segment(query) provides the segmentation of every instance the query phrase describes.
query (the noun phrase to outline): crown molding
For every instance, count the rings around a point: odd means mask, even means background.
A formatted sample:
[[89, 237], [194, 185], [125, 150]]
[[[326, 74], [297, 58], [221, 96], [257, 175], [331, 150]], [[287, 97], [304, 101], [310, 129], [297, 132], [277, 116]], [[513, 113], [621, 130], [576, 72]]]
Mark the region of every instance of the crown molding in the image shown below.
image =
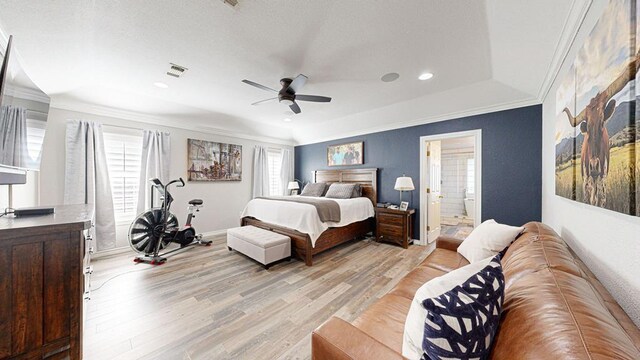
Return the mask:
[[176, 121], [166, 116], [162, 116], [152, 115], [87, 103], [63, 100], [52, 96], [50, 107], [57, 109], [79, 112], [94, 115], [114, 118], [176, 129], [193, 131], [233, 138], [255, 141], [272, 144], [291, 146], [296, 145], [293, 140], [257, 135], [248, 134], [235, 131], [231, 129], [225, 129], [208, 126], [194, 125], [184, 122], [176, 123]]
[[563, 28], [546, 75], [538, 92], [538, 100], [542, 103], [551, 89], [570, 52], [573, 45], [591, 7], [593, 0], [573, 0], [571, 7]]
[[421, 125], [437, 122], [451, 120], [460, 118], [486, 114], [506, 110], [542, 104], [537, 98], [533, 98], [514, 101], [491, 105], [458, 112], [452, 112], [445, 114], [413, 120], [393, 123], [359, 129], [354, 131], [344, 132], [338, 135], [333, 135], [304, 142], [298, 141], [296, 146], [313, 144], [369, 134]]
[[6, 94], [15, 98], [25, 99], [46, 104], [50, 104], [50, 98], [45, 94], [41, 91], [28, 88], [20, 86], [14, 86], [10, 85], [6, 89]]

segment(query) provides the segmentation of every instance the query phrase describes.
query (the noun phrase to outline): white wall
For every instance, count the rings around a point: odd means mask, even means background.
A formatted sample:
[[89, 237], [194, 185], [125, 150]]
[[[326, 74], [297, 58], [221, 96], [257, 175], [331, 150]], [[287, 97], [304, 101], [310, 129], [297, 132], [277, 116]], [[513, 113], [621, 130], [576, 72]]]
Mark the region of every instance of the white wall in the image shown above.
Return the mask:
[[[49, 115], [44, 143], [40, 175], [40, 205], [55, 205], [63, 203], [65, 156], [65, 135], [66, 119], [78, 119], [96, 121], [104, 124], [146, 129], [157, 129], [171, 132], [171, 178], [187, 177], [187, 139], [191, 138], [239, 144], [243, 146], [243, 165], [242, 182], [219, 182], [211, 183], [187, 182], [187, 187], [174, 189], [172, 193], [175, 199], [172, 210], [182, 224], [186, 218], [187, 201], [193, 198], [201, 198], [204, 202], [204, 206], [193, 223], [198, 232], [208, 232], [222, 230], [239, 225], [239, 216], [242, 210], [251, 197], [252, 185], [253, 150], [255, 145], [259, 144], [276, 148], [292, 148], [291, 146], [263, 143], [255, 141], [162, 126], [153, 125], [108, 117], [52, 108]], [[126, 234], [128, 223], [118, 227], [118, 245], [127, 246]]]
[[555, 111], [555, 98], [558, 85], [574, 58], [576, 53], [600, 16], [607, 1], [594, 1], [592, 6], [568, 57], [550, 92], [546, 96], [543, 105], [543, 173], [542, 220], [556, 230], [594, 273], [636, 323], [640, 327], [640, 217], [629, 216], [569, 200], [555, 195], [555, 157], [554, 153]]

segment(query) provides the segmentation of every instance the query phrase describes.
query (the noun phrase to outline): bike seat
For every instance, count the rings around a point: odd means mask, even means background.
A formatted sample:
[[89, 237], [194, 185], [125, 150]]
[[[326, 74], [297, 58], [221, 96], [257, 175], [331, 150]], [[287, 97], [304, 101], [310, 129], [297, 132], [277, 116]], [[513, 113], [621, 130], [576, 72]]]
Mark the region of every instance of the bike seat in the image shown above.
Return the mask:
[[191, 205], [192, 205], [196, 206], [201, 205], [203, 204], [203, 200], [199, 199], [194, 199], [187, 202]]

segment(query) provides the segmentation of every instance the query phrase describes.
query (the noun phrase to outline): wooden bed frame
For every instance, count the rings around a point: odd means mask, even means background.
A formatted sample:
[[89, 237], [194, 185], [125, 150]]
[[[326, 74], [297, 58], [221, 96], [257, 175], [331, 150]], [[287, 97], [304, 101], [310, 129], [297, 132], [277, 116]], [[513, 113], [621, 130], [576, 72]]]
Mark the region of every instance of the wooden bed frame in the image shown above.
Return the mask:
[[[312, 256], [341, 244], [361, 237], [365, 238], [366, 234], [374, 230], [374, 217], [342, 227], [330, 228], [323, 232], [316, 242], [316, 246], [312, 247], [311, 240], [308, 234], [284, 227], [263, 222], [251, 217], [243, 217], [241, 226], [251, 225], [288, 236], [292, 239], [292, 255], [304, 261], [307, 266], [312, 266]], [[324, 182], [328, 184], [339, 182], [359, 184], [362, 188], [362, 196], [370, 199], [375, 208], [377, 201], [377, 168], [370, 169], [313, 170], [312, 182]]]

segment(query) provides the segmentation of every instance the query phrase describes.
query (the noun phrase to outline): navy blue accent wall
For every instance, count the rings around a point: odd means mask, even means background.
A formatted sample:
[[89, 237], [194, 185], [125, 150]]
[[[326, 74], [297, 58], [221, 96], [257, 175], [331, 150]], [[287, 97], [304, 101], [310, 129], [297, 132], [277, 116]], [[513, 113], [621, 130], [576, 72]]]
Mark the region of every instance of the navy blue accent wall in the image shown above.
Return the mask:
[[415, 216], [415, 238], [419, 237], [419, 225], [420, 137], [430, 135], [471, 130], [482, 129], [482, 221], [492, 218], [499, 222], [514, 225], [521, 225], [529, 221], [541, 221], [542, 139], [542, 104], [526, 107], [467, 117], [352, 137], [326, 142], [299, 146], [295, 146], [295, 175], [297, 179], [310, 182], [313, 170], [328, 169], [326, 155], [327, 146], [355, 141], [364, 141], [364, 164], [350, 168], [378, 168], [378, 202], [399, 203], [399, 192], [393, 189], [396, 178], [403, 174], [412, 177], [417, 190], [403, 195], [403, 200], [409, 199], [410, 205], [418, 211]]

